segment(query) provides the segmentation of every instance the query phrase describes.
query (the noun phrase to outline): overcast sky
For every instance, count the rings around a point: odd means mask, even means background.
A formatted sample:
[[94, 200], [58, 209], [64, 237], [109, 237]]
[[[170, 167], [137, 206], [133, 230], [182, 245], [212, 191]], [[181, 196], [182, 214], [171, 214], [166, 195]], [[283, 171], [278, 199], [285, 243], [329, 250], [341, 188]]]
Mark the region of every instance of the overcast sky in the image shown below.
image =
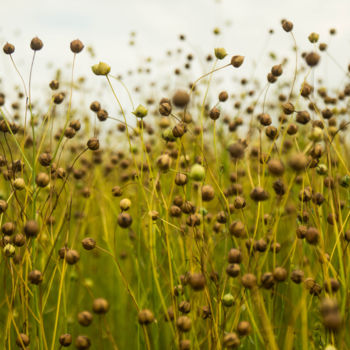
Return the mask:
[[[247, 64], [243, 74], [249, 74], [252, 60], [263, 61], [268, 52], [274, 51], [281, 55], [292, 48], [292, 38], [280, 28], [280, 19], [287, 18], [294, 22], [295, 34], [298, 45], [306, 49], [313, 48], [307, 40], [308, 34], [313, 31], [320, 33], [320, 40], [329, 43], [329, 51], [345, 69], [350, 61], [350, 0], [223, 0], [219, 1], [211, 0], [61, 0], [30, 0], [3, 0], [2, 13], [0, 25], [0, 41], [1, 47], [7, 40], [16, 46], [15, 58], [25, 75], [27, 75], [32, 53], [29, 47], [30, 38], [38, 36], [44, 41], [44, 49], [37, 55], [34, 72], [33, 84], [48, 83], [52, 77], [45, 74], [43, 69], [49, 61], [53, 61], [55, 66], [64, 68], [67, 62], [71, 62], [72, 55], [69, 49], [69, 42], [77, 37], [82, 40], [86, 46], [93, 45], [97, 57], [91, 59], [86, 50], [78, 56], [77, 74], [91, 74], [90, 65], [101, 60], [108, 62], [112, 67], [112, 72], [116, 74], [125, 73], [127, 69], [134, 69], [143, 63], [146, 57], [151, 56], [160, 60], [164, 59], [166, 50], [175, 48], [179, 46], [178, 34], [183, 33], [187, 36], [186, 50], [203, 57], [215, 47], [223, 46], [231, 54], [241, 54], [246, 56]], [[6, 85], [18, 81], [6, 56], [0, 53], [0, 76]], [[321, 72], [328, 77], [340, 79], [343, 72], [327, 57]], [[135, 47], [128, 46], [131, 31], [136, 31]], [[216, 26], [222, 29], [222, 35], [216, 37], [211, 33]], [[330, 38], [328, 32], [331, 27], [337, 28], [337, 36]], [[259, 69], [265, 77], [267, 67], [262, 64]], [[276, 33], [269, 38], [268, 31], [272, 27]], [[173, 71], [174, 61], [172, 66], [168, 69]]]

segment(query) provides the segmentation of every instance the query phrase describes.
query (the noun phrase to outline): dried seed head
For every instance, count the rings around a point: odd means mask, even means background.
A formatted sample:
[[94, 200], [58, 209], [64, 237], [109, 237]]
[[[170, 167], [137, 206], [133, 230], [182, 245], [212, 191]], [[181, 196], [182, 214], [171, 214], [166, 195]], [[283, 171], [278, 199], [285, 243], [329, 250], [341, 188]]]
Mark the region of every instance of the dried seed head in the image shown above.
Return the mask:
[[131, 226], [132, 222], [132, 218], [130, 214], [126, 212], [123, 212], [119, 214], [117, 219], [119, 226], [123, 228], [127, 228], [127, 227]]
[[175, 184], [178, 186], [183, 186], [187, 184], [188, 179], [186, 174], [181, 173], [177, 173], [175, 177]]
[[72, 52], [76, 54], [81, 52], [83, 50], [84, 46], [82, 42], [78, 39], [73, 40], [70, 44], [70, 48]]
[[192, 323], [191, 319], [187, 316], [179, 316], [177, 320], [176, 325], [180, 332], [186, 332], [190, 331], [192, 324]]
[[310, 114], [308, 111], [299, 111], [296, 116], [296, 120], [299, 124], [303, 124], [303, 125], [307, 124], [310, 120], [311, 119]]
[[231, 248], [228, 254], [228, 262], [231, 264], [236, 263], [238, 264], [242, 262], [242, 254], [240, 250], [236, 248]]
[[99, 102], [97, 101], [93, 101], [90, 105], [90, 110], [97, 113], [101, 108], [101, 106]]
[[24, 226], [24, 232], [27, 237], [36, 237], [38, 234], [40, 230], [40, 228], [38, 222], [34, 220], [30, 220], [26, 222]]
[[312, 67], [316, 66], [319, 62], [320, 58], [320, 55], [318, 53], [314, 52], [310, 52], [305, 56], [305, 60], [308, 65], [308, 66]]
[[14, 45], [11, 44], [7, 42], [3, 47], [3, 49], [4, 53], [10, 55], [14, 53], [15, 49]]
[[0, 202], [0, 214], [4, 213], [7, 209], [8, 207], [8, 205], [6, 201], [1, 199]]
[[223, 339], [223, 346], [226, 348], [232, 349], [237, 348], [240, 346], [240, 340], [238, 336], [235, 332], [231, 332], [226, 334]]
[[250, 289], [254, 288], [256, 285], [256, 277], [255, 275], [251, 273], [246, 273], [248, 274], [243, 275], [241, 280], [242, 284], [245, 288]]
[[57, 90], [59, 87], [59, 82], [56, 80], [52, 80], [49, 85], [52, 91], [53, 90]]
[[205, 276], [201, 273], [192, 273], [189, 277], [189, 283], [193, 290], [198, 291], [203, 290], [205, 286], [206, 282]]
[[75, 341], [75, 347], [79, 350], [84, 350], [90, 348], [91, 344], [91, 341], [89, 337], [85, 335], [78, 335]]
[[87, 145], [88, 149], [93, 150], [91, 151], [95, 151], [99, 149], [100, 143], [99, 145], [99, 140], [97, 138], [93, 137], [88, 140]]
[[291, 279], [294, 283], [299, 284], [303, 281], [304, 277], [304, 272], [301, 270], [293, 270], [291, 274]]
[[228, 266], [227, 264], [226, 271], [225, 269], [227, 275], [231, 277], [237, 277], [239, 275], [240, 271], [240, 266], [237, 264], [229, 264]]
[[228, 150], [232, 158], [237, 159], [242, 159], [244, 156], [245, 150], [244, 146], [241, 142], [237, 142], [229, 145]]
[[292, 31], [293, 27], [293, 23], [290, 21], [283, 19], [282, 22], [282, 27], [284, 30], [284, 31], [288, 32]]
[[210, 119], [214, 120], [214, 121], [218, 119], [219, 119], [220, 115], [220, 110], [216, 107], [214, 107], [210, 110], [209, 115]]
[[279, 65], [275, 65], [271, 68], [271, 72], [273, 76], [277, 77], [282, 75], [283, 71], [282, 65], [280, 63]]
[[77, 317], [79, 324], [85, 327], [89, 326], [92, 323], [93, 319], [93, 315], [88, 311], [81, 311], [77, 316]]
[[236, 68], [240, 67], [243, 63], [244, 59], [244, 56], [236, 55], [231, 58], [231, 65]]
[[318, 34], [314, 32], [312, 32], [308, 37], [308, 38], [311, 43], [317, 43], [319, 39], [319, 34]]
[[305, 237], [305, 238], [309, 244], [316, 245], [318, 243], [320, 236], [320, 234], [318, 230], [314, 227], [309, 227], [306, 232]]
[[286, 102], [282, 104], [282, 108], [284, 113], [287, 115], [289, 115], [293, 113], [295, 109], [293, 104], [290, 102]]
[[214, 198], [215, 194], [215, 192], [212, 186], [208, 185], [204, 185], [201, 190], [202, 194], [202, 200], [207, 202], [212, 200]]
[[214, 53], [217, 59], [221, 60], [224, 59], [227, 55], [227, 53], [225, 49], [223, 48], [215, 48], [214, 51]]
[[93, 238], [89, 237], [87, 237], [82, 240], [82, 244], [83, 248], [87, 250], [91, 250], [95, 248], [96, 244], [96, 242]]
[[42, 187], [46, 187], [49, 184], [50, 178], [48, 174], [43, 172], [41, 172], [37, 174], [35, 181], [38, 186], [44, 188]]
[[218, 98], [220, 102], [225, 102], [228, 98], [228, 93], [225, 91], [221, 91], [218, 97]]
[[155, 319], [154, 315], [152, 311], [148, 309], [144, 309], [140, 311], [138, 315], [138, 322], [142, 325], [147, 325], [153, 323]]
[[36, 37], [31, 40], [30, 46], [32, 50], [37, 51], [41, 50], [43, 46], [43, 42], [37, 37]]
[[17, 346], [23, 348], [23, 346], [28, 346], [30, 344], [30, 340], [29, 336], [24, 333], [20, 333], [17, 338], [16, 341]]
[[159, 113], [163, 116], [169, 116], [172, 110], [172, 108], [170, 100], [168, 101], [170, 102], [161, 102], [159, 105]]
[[28, 277], [28, 281], [29, 279], [30, 283], [37, 285], [41, 283], [43, 279], [42, 274], [39, 270], [34, 270], [30, 272], [29, 271]]
[[68, 249], [66, 252], [65, 257], [66, 262], [70, 265], [73, 265], [77, 263], [80, 259], [80, 255], [78, 251], [72, 249]]
[[250, 334], [252, 330], [252, 328], [249, 322], [247, 321], [240, 321], [237, 326], [237, 331], [240, 336], [245, 336]]
[[276, 267], [274, 271], [273, 272], [274, 279], [278, 282], [282, 282], [286, 280], [287, 278], [287, 270], [285, 268], [281, 267]]
[[59, 340], [60, 345], [64, 347], [67, 347], [71, 345], [72, 341], [72, 335], [67, 333], [65, 334], [60, 335]]
[[252, 199], [255, 201], [264, 201], [268, 199], [269, 197], [269, 195], [267, 191], [266, 191], [261, 187], [256, 187], [251, 191], [250, 195], [251, 199]]
[[285, 170], [285, 168], [282, 162], [278, 159], [271, 159], [268, 163], [268, 169], [271, 174], [275, 176], [282, 176]]
[[190, 97], [188, 93], [184, 90], [177, 90], [173, 96], [172, 101], [175, 106], [180, 108], [184, 108], [189, 102], [190, 101]]
[[240, 221], [234, 221], [230, 224], [229, 229], [230, 234], [238, 238], [241, 237], [245, 236], [246, 233], [244, 224]]
[[2, 226], [1, 230], [2, 232], [5, 236], [9, 236], [13, 234], [15, 231], [16, 227], [14, 223], [12, 222], [5, 222]]
[[290, 167], [294, 170], [298, 172], [303, 171], [305, 170], [308, 164], [308, 160], [306, 156], [302, 153], [297, 153], [293, 155], [290, 158], [288, 163]]

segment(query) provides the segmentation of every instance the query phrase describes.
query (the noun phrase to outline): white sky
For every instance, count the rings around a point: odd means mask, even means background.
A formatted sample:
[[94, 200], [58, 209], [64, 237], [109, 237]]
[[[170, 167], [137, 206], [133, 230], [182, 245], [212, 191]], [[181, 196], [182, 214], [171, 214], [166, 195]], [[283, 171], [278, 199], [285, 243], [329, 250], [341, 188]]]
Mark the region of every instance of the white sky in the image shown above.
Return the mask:
[[[78, 57], [76, 74], [91, 74], [90, 66], [100, 60], [108, 62], [112, 67], [112, 72], [116, 74], [125, 73], [127, 69], [134, 69], [143, 64], [146, 57], [151, 56], [156, 57], [159, 62], [165, 62], [165, 51], [179, 46], [178, 34], [185, 33], [188, 39], [184, 50], [203, 56], [212, 51], [214, 47], [225, 47], [229, 54], [241, 54], [247, 57], [241, 74], [250, 75], [252, 60], [263, 61], [259, 66], [260, 72], [264, 78], [270, 67], [263, 64], [268, 52], [275, 51], [278, 55], [289, 52], [290, 60], [294, 59], [290, 50], [292, 43], [291, 37], [280, 28], [280, 20], [284, 17], [293, 21], [297, 43], [303, 48], [311, 50], [312, 46], [307, 39], [308, 34], [313, 31], [320, 33], [320, 41], [330, 42], [329, 51], [345, 69], [350, 61], [350, 0], [220, 0], [93, 0], [30, 0], [2, 0], [0, 28], [0, 46], [9, 41], [16, 46], [14, 58], [27, 77], [32, 53], [28, 45], [32, 37], [38, 36], [44, 41], [44, 49], [37, 54], [32, 85], [47, 84], [54, 76], [46, 70], [47, 62], [52, 61], [56, 67], [65, 68], [66, 63], [71, 61], [72, 55], [69, 49], [69, 44], [72, 39], [79, 38], [87, 45], [93, 45], [97, 56], [92, 60], [85, 50]], [[0, 52], [0, 77], [3, 82], [2, 89], [19, 82], [6, 56]], [[319, 69], [330, 79], [343, 77], [342, 72], [326, 57]], [[169, 73], [176, 67], [177, 62], [173, 60], [168, 64], [161, 64], [162, 69]], [[136, 31], [136, 46], [132, 47], [128, 45], [130, 31]], [[222, 29], [223, 35], [214, 37], [211, 32], [215, 26]], [[330, 40], [328, 32], [330, 27], [335, 27], [339, 33]], [[274, 28], [275, 33], [267, 43], [269, 28]], [[264, 56], [260, 57], [265, 46]]]

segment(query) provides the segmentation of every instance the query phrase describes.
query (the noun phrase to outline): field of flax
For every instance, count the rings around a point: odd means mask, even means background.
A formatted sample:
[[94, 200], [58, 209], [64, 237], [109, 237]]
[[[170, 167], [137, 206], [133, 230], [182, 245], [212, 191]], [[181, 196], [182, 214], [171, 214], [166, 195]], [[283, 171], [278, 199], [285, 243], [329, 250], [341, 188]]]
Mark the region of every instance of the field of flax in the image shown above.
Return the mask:
[[[71, 41], [71, 81], [60, 81], [59, 75], [48, 84], [44, 94], [51, 96], [45, 105], [32, 103], [32, 96], [43, 92], [31, 88], [31, 68], [29, 80], [22, 76], [16, 64], [15, 46], [7, 42], [3, 48], [20, 84], [14, 97], [11, 89], [0, 94], [0, 195], [1, 248], [0, 265], [0, 349], [13, 349], [145, 349], [349, 349], [349, 212], [350, 160], [347, 139], [350, 87], [346, 68], [342, 85], [335, 90], [324, 85], [318, 71], [317, 89], [312, 78], [328, 49], [315, 32], [309, 35], [309, 51], [301, 53], [293, 37], [293, 23], [283, 19], [281, 26], [294, 48], [289, 57], [266, 67], [267, 80], [259, 82], [243, 79], [234, 84], [215, 82], [219, 70], [234, 77], [246, 60], [238, 54], [229, 56], [224, 48], [217, 48], [205, 58], [208, 69], [202, 76], [190, 79], [179, 68], [174, 72], [181, 86], [163, 87], [155, 97], [153, 89], [131, 90], [106, 62], [97, 63], [84, 77], [104, 80], [106, 88], [103, 94], [120, 112], [112, 116], [99, 101], [74, 102], [83, 79], [75, 78], [74, 71], [85, 48], [80, 40]], [[37, 37], [30, 42], [33, 69], [36, 56], [46, 49]], [[199, 62], [191, 53], [185, 57], [184, 71]], [[292, 65], [293, 75], [284, 77], [284, 68]], [[126, 104], [118, 97], [121, 91], [130, 97]]]

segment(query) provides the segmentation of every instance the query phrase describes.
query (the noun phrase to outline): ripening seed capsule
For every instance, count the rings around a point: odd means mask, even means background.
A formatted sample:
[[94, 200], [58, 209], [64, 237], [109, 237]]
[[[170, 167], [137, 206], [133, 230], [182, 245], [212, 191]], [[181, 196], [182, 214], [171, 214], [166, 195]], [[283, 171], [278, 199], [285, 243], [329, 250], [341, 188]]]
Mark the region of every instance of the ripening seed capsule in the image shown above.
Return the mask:
[[7, 257], [13, 257], [15, 255], [16, 249], [15, 251], [15, 246], [11, 244], [7, 243], [3, 249], [4, 255]]
[[42, 273], [38, 270], [32, 270], [28, 275], [28, 279], [30, 282], [31, 283], [37, 285], [41, 283], [43, 279]]
[[182, 339], [180, 342], [180, 350], [190, 350], [191, 348], [191, 344], [190, 340], [186, 339]]
[[188, 93], [184, 90], [177, 90], [173, 96], [172, 101], [175, 106], [180, 108], [184, 108], [189, 102], [190, 101], [190, 97]]
[[35, 181], [38, 186], [43, 188], [47, 186], [49, 184], [50, 178], [48, 174], [43, 172], [41, 172], [37, 174]]
[[126, 212], [123, 212], [119, 214], [117, 219], [119, 226], [123, 228], [127, 228], [127, 227], [131, 226], [132, 222], [132, 218], [130, 214]]
[[220, 102], [225, 102], [228, 98], [228, 93], [225, 91], [221, 91], [218, 97], [218, 98]]
[[245, 336], [250, 334], [252, 330], [252, 328], [249, 322], [247, 321], [240, 321], [237, 326], [237, 331], [240, 336]]
[[13, 185], [15, 189], [19, 191], [24, 189], [25, 187], [25, 182], [23, 178], [17, 178], [13, 181]]
[[251, 273], [246, 273], [248, 274], [243, 275], [241, 280], [242, 284], [245, 288], [250, 289], [254, 288], [256, 286], [256, 282], [257, 280], [255, 275]]
[[276, 267], [273, 273], [274, 279], [278, 282], [282, 282], [286, 280], [287, 276], [287, 270], [285, 268], [281, 267]]
[[96, 246], [96, 242], [93, 238], [89, 237], [87, 237], [82, 240], [82, 244], [83, 248], [87, 250], [91, 250], [95, 248]]
[[152, 311], [148, 309], [144, 309], [140, 311], [138, 315], [138, 322], [142, 325], [147, 325], [153, 323], [155, 319], [154, 315]]
[[130, 208], [131, 204], [131, 203], [130, 199], [126, 198], [123, 198], [120, 202], [119, 204], [122, 211], [126, 211]]
[[8, 207], [8, 203], [4, 200], [0, 200], [0, 214], [4, 213], [4, 211], [5, 213]]
[[78, 350], [84, 350], [88, 349], [91, 345], [91, 342], [88, 336], [83, 335], [79, 335], [76, 339], [75, 341], [75, 345]]
[[212, 200], [214, 198], [215, 194], [215, 192], [212, 186], [208, 185], [204, 185], [201, 190], [202, 194], [202, 200], [207, 202]]
[[234, 278], [238, 276], [240, 272], [240, 266], [237, 264], [229, 264], [228, 266], [227, 264], [226, 271], [225, 269], [227, 275]]
[[305, 60], [308, 65], [308, 66], [313, 67], [317, 65], [319, 63], [320, 59], [320, 55], [318, 53], [314, 52], [311, 52], [306, 55]]
[[60, 335], [59, 340], [60, 345], [64, 347], [67, 347], [71, 345], [72, 341], [72, 335], [67, 333], [68, 334], [64, 334]]
[[238, 336], [235, 332], [231, 332], [226, 334], [223, 339], [223, 344], [225, 348], [234, 349], [234, 348], [238, 348], [240, 344], [240, 340]]
[[90, 138], [87, 143], [87, 146], [90, 150], [95, 151], [99, 149], [100, 143], [99, 145], [99, 140], [97, 138], [93, 137], [94, 138]]
[[90, 110], [96, 113], [101, 109], [101, 106], [99, 102], [97, 101], [93, 101], [90, 105]]
[[95, 299], [94, 299], [92, 307], [94, 313], [99, 314], [105, 314], [108, 312], [109, 308], [109, 304], [107, 300], [103, 298], [97, 298]]
[[240, 250], [236, 248], [231, 248], [228, 254], [228, 262], [231, 264], [237, 263], [238, 264], [242, 262], [242, 254]]
[[282, 104], [282, 108], [284, 113], [287, 115], [288, 115], [292, 114], [295, 110], [294, 105], [290, 102], [286, 102]]
[[179, 316], [177, 320], [176, 325], [180, 332], [186, 332], [190, 331], [192, 324], [192, 323], [191, 319], [187, 316]]
[[49, 85], [49, 86], [51, 89], [52, 90], [57, 90], [59, 87], [59, 82], [56, 80], [52, 80]]
[[314, 227], [309, 227], [306, 232], [305, 238], [309, 244], [316, 245], [318, 243], [320, 236], [320, 234], [318, 230]]
[[242, 56], [236, 55], [231, 58], [231, 65], [236, 68], [240, 67], [242, 64], [244, 60], [244, 56]]
[[69, 265], [73, 265], [77, 263], [79, 261], [80, 257], [80, 255], [78, 251], [72, 249], [68, 249], [66, 252], [64, 257], [66, 261]]
[[190, 178], [195, 181], [200, 181], [204, 180], [205, 176], [205, 170], [203, 166], [199, 164], [195, 163], [191, 168], [190, 173]]
[[226, 307], [231, 307], [234, 303], [234, 298], [232, 294], [228, 293], [224, 295], [222, 299], [222, 304]]
[[77, 317], [79, 324], [85, 327], [87, 327], [92, 323], [93, 319], [93, 315], [88, 311], [83, 311], [79, 313]]
[[76, 54], [81, 52], [84, 48], [84, 44], [78, 39], [73, 40], [70, 44], [70, 48], [72, 52]]
[[189, 283], [193, 290], [198, 291], [203, 290], [205, 286], [206, 282], [205, 276], [201, 273], [192, 273], [189, 277]]
[[293, 27], [293, 23], [290, 21], [286, 20], [282, 20], [282, 28], [287, 32], [288, 32], [292, 31]]
[[94, 74], [97, 75], [108, 75], [111, 69], [111, 68], [107, 63], [103, 62], [99, 62], [99, 63], [94, 65], [91, 67]]
[[40, 228], [38, 222], [34, 220], [30, 220], [26, 222], [24, 226], [24, 232], [27, 237], [36, 237], [38, 234], [40, 230]]
[[14, 45], [11, 44], [7, 42], [3, 47], [3, 49], [4, 53], [10, 55], [14, 53], [15, 49]]
[[29, 336], [24, 333], [20, 333], [17, 338], [16, 341], [17, 346], [23, 348], [23, 346], [28, 346], [30, 344], [30, 340]]
[[31, 40], [30, 46], [32, 50], [37, 51], [41, 50], [43, 46], [43, 42], [37, 37], [36, 37]]
[[219, 119], [220, 115], [220, 110], [216, 107], [214, 107], [210, 110], [209, 115], [210, 119], [214, 120], [214, 121], [218, 119]]
[[280, 63], [279, 65], [275, 65], [271, 68], [271, 72], [273, 76], [277, 77], [282, 75], [283, 71], [282, 65]]

